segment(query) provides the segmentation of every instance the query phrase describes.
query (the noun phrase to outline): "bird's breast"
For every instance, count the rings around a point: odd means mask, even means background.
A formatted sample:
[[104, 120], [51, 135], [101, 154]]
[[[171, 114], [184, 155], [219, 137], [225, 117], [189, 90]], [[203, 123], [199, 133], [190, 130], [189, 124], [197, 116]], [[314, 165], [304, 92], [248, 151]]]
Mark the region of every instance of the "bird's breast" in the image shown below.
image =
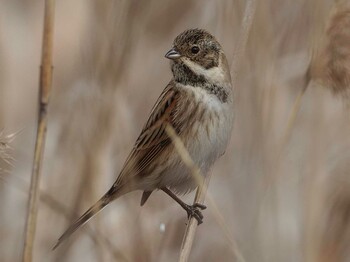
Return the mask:
[[193, 124], [188, 130], [192, 133], [185, 135], [187, 137], [184, 139], [185, 145], [196, 164], [201, 168], [203, 172], [207, 172], [212, 165], [225, 151], [231, 135], [233, 118], [233, 113], [231, 100], [226, 103], [224, 103], [217, 97], [213, 94], [208, 93], [207, 91], [198, 87], [193, 87], [187, 91], [194, 93], [189, 97], [199, 107], [196, 119]]

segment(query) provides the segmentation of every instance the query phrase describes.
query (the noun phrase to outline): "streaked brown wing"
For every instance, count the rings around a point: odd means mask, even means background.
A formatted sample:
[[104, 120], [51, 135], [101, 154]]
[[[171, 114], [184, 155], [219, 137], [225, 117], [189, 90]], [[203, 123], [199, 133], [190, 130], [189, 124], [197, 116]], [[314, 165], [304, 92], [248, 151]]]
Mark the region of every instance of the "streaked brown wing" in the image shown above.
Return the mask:
[[173, 88], [173, 82], [170, 82], [166, 88], [163, 91], [152, 110], [149, 118], [142, 130], [138, 138], [132, 151], [128, 157], [120, 174], [115, 184], [120, 184], [125, 176], [129, 179], [136, 176], [146, 169], [159, 154], [161, 152], [172, 142], [164, 130], [167, 122], [180, 134], [183, 126], [183, 119], [179, 117], [179, 102], [180, 93]]

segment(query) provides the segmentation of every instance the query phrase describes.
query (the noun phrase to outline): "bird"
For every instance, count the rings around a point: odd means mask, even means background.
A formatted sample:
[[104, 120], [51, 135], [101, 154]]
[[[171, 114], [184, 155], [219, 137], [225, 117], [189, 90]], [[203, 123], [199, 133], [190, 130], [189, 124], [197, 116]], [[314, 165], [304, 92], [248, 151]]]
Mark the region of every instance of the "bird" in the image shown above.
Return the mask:
[[216, 160], [225, 153], [232, 132], [234, 116], [234, 95], [228, 62], [221, 46], [214, 36], [204, 29], [193, 28], [185, 30], [176, 37], [171, 48], [164, 56], [170, 60], [170, 65], [173, 77], [160, 95], [152, 109], [148, 119], [143, 128], [112, 187], [91, 207], [66, 230], [58, 240], [53, 249], [57, 248], [60, 244], [111, 202], [125, 194], [137, 190], [142, 190], [141, 207], [145, 204], [153, 191], [162, 190], [177, 202], [187, 213], [188, 217], [194, 216], [200, 225], [204, 219], [201, 210], [206, 209], [205, 205], [197, 203], [190, 205], [183, 202], [178, 195], [183, 195], [194, 190], [198, 185], [190, 170], [182, 160], [166, 130], [167, 125], [173, 128], [176, 134], [181, 140], [193, 161], [203, 176], [207, 175]]

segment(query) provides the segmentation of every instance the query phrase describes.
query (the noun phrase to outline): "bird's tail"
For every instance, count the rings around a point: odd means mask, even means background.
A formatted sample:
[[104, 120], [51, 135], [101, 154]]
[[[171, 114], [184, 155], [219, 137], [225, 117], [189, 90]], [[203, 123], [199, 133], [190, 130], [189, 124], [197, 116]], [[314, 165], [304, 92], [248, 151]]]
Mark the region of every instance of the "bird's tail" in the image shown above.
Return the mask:
[[76, 230], [87, 222], [95, 215], [100, 211], [113, 200], [116, 198], [114, 192], [112, 194], [112, 187], [111, 190], [107, 192], [104, 196], [91, 207], [79, 218], [66, 230], [58, 240], [54, 247], [53, 246], [53, 250], [57, 248], [61, 243], [72, 235]]

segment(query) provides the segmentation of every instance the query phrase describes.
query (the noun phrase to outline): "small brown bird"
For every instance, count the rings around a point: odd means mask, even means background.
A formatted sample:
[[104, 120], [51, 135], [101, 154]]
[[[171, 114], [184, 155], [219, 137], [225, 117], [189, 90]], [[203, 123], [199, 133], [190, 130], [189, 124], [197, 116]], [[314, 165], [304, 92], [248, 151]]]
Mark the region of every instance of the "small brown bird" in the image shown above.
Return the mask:
[[171, 60], [171, 66], [173, 78], [162, 92], [151, 112], [150, 116], [142, 130], [116, 181], [106, 194], [67, 229], [59, 239], [54, 248], [58, 246], [81, 226], [112, 201], [129, 192], [136, 190], [142, 190], [141, 207], [145, 203], [154, 190], [160, 189], [169, 195], [184, 208], [189, 216], [194, 216], [200, 225], [203, 218], [200, 210], [206, 207], [200, 204], [188, 205], [178, 198], [175, 194], [185, 194], [195, 189], [197, 185], [189, 169], [182, 161], [165, 129], [168, 124], [173, 128], [185, 146], [194, 162], [200, 169], [202, 174], [207, 174], [210, 168], [219, 157], [223, 155], [231, 135], [233, 120], [233, 94], [230, 73], [226, 58], [220, 45], [216, 39], [206, 31], [201, 29], [191, 29], [183, 32], [174, 40], [173, 48], [166, 53], [165, 57]]

